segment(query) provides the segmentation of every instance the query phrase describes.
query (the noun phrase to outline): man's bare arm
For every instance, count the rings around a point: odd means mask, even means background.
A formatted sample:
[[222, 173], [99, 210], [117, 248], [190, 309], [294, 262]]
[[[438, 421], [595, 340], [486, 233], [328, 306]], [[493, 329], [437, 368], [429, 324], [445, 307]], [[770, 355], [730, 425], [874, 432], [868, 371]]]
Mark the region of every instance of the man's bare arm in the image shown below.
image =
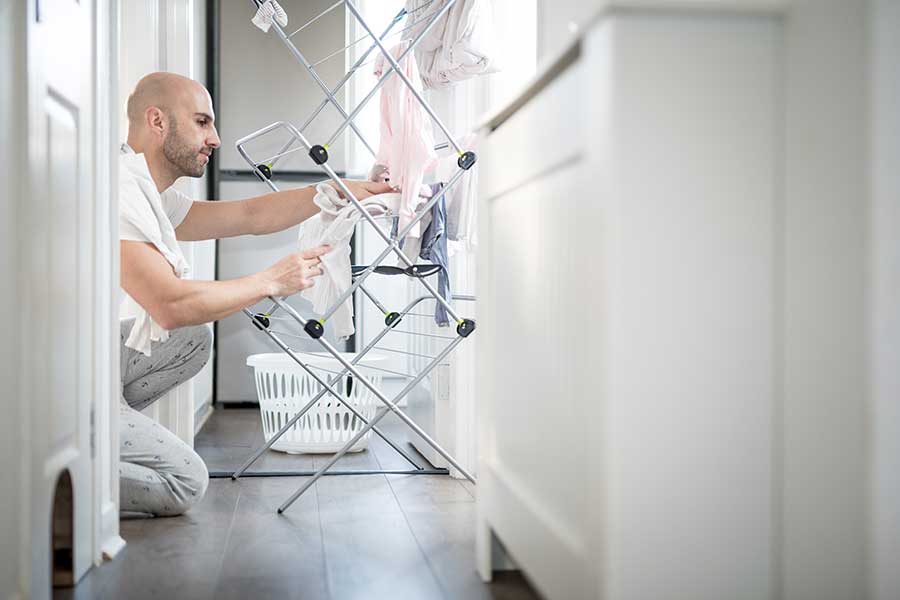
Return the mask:
[[318, 257], [330, 250], [327, 246], [290, 254], [265, 271], [237, 279], [222, 281], [200, 281], [179, 279], [168, 262], [152, 243], [121, 240], [121, 284], [124, 290], [148, 312], [155, 322], [165, 329], [170, 329], [215, 321], [254, 304], [268, 296], [287, 296], [312, 286], [315, 277], [321, 274]]
[[[301, 188], [270, 193], [240, 201], [194, 202], [183, 222], [175, 229], [178, 240], [191, 241], [225, 238], [241, 235], [263, 235], [277, 232], [296, 225], [317, 213], [319, 209], [314, 203], [315, 186]], [[391, 190], [388, 184], [346, 180], [345, 183], [357, 199], [363, 199], [377, 193], [385, 193]]]

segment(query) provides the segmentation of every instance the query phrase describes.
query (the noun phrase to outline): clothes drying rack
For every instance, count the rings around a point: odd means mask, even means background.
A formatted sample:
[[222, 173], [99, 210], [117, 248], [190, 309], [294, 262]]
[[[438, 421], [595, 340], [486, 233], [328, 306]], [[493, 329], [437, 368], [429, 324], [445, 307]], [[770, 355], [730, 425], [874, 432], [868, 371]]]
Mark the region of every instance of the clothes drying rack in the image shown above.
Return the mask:
[[[279, 189], [272, 180], [277, 163], [285, 156], [298, 150], [305, 151], [314, 164], [322, 171], [360, 213], [360, 223], [370, 225], [387, 246], [370, 265], [353, 265], [350, 286], [320, 318], [305, 318], [282, 298], [270, 297], [271, 307], [262, 313], [243, 310], [254, 326], [266, 335], [321, 386], [320, 391], [229, 476], [233, 479], [254, 475], [248, 468], [328, 393], [343, 404], [363, 425], [359, 431], [316, 472], [272, 473], [310, 476], [276, 511], [281, 514], [322, 476], [384, 473], [427, 474], [449, 474], [449, 470], [423, 467], [375, 425], [389, 413], [393, 413], [469, 481], [475, 484], [475, 479], [457, 460], [398, 407], [399, 402], [412, 390], [464, 340], [476, 330], [475, 320], [460, 316], [449, 298], [443, 298], [427, 278], [439, 270], [439, 266], [416, 264], [400, 250], [404, 238], [476, 162], [476, 153], [463, 149], [399, 66], [457, 0], [443, 0], [443, 4], [426, 11], [432, 0], [411, 11], [400, 10], [380, 35], [376, 34], [351, 0], [339, 0], [289, 35], [276, 21], [270, 28], [321, 90], [325, 98], [299, 128], [287, 121], [275, 122], [236, 141], [237, 150], [261, 181], [274, 191]], [[390, 77], [398, 77], [448, 140], [436, 146], [435, 151], [450, 147], [457, 153], [457, 170], [439, 191], [420, 207], [410, 223], [393, 235], [378, 223], [329, 165], [329, 151], [348, 128], [375, 157], [375, 152], [353, 121]], [[425, 365], [415, 374], [398, 374], [410, 380], [392, 399], [362, 375], [356, 365], [390, 333], [411, 333], [396, 329], [422, 302], [433, 301], [441, 304], [455, 324], [455, 335], [430, 336], [442, 339], [443, 348], [434, 355], [427, 355]], [[331, 90], [291, 39], [342, 4], [367, 34], [351, 45], [366, 39], [372, 43]], [[357, 289], [384, 314], [384, 328], [349, 361], [323, 336], [329, 319]], [[332, 467], [361, 439], [371, 430], [413, 466], [412, 470], [331, 471]], [[426, 293], [412, 301], [399, 311], [388, 308], [364, 284], [370, 276], [396, 273], [402, 269], [381, 264], [393, 253], [405, 266], [402, 274], [420, 283]], [[335, 95], [365, 63], [372, 52], [380, 52], [386, 62], [384, 71], [374, 86], [348, 114]], [[304, 360], [305, 351], [296, 350], [282, 339], [283, 335], [313, 339], [342, 366], [342, 370], [327, 380]], [[367, 420], [335, 387], [345, 376], [353, 379], [355, 385], [362, 384], [388, 409]], [[335, 132], [322, 143], [313, 143], [303, 134], [329, 104], [344, 118]], [[275, 132], [287, 133], [289, 140], [278, 153], [263, 160], [255, 160], [247, 149], [247, 143]], [[420, 30], [396, 59], [383, 44], [393, 29], [406, 18], [407, 23], [402, 32], [421, 24]], [[300, 330], [295, 333], [273, 330], [272, 323], [279, 311], [288, 316], [286, 321]], [[252, 0], [255, 9], [262, 5], [263, 0]], [[324, 61], [349, 47], [345, 47], [319, 61]], [[365, 370], [380, 370], [366, 364]], [[475, 298], [456, 297], [461, 301]]]

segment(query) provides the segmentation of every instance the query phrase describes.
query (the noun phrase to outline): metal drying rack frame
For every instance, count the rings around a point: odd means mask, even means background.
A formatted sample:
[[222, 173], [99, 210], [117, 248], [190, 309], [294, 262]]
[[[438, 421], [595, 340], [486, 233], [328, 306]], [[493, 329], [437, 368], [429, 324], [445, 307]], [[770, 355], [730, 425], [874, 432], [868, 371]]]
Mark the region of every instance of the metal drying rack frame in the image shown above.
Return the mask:
[[[285, 155], [303, 149], [387, 245], [383, 252], [369, 265], [354, 269], [351, 286], [318, 319], [305, 318], [282, 298], [270, 297], [272, 307], [261, 313], [243, 310], [254, 326], [266, 335], [321, 386], [321, 390], [233, 473], [215, 473], [211, 476], [229, 476], [235, 480], [243, 476], [309, 476], [303, 485], [277, 508], [281, 514], [321, 477], [327, 475], [399, 474], [448, 475], [449, 469], [422, 466], [375, 426], [386, 414], [393, 413], [469, 481], [475, 484], [475, 477], [398, 407], [399, 402], [454, 350], [461, 342], [475, 331], [475, 321], [458, 314], [450, 300], [475, 300], [470, 296], [442, 297], [425, 276], [417, 274], [417, 270], [434, 273], [433, 265], [416, 265], [401, 250], [401, 244], [407, 235], [478, 160], [474, 152], [464, 151], [399, 66], [457, 0], [430, 0], [412, 11], [401, 10], [379, 36], [375, 33], [351, 0], [339, 0], [289, 35], [276, 21], [270, 27], [322, 91], [325, 98], [299, 128], [286, 121], [275, 122], [236, 141], [237, 150], [261, 181], [274, 191], [279, 189], [272, 180], [276, 164]], [[374, 156], [375, 152], [352, 121], [392, 75], [398, 77], [447, 139], [434, 150], [451, 147], [456, 151], [458, 169], [441, 189], [417, 210], [411, 222], [393, 236], [371, 216], [329, 164], [328, 151], [348, 127]], [[436, 301], [456, 323], [455, 335], [431, 336], [448, 339], [446, 345], [415, 374], [402, 374], [410, 381], [391, 399], [361, 374], [357, 365], [388, 333], [409, 333], [395, 329], [421, 302]], [[330, 394], [357, 418], [363, 427], [317, 471], [283, 471], [247, 472], [248, 468], [288, 431], [326, 394]], [[331, 90], [291, 39], [341, 4], [366, 32], [366, 36], [352, 43], [371, 38], [372, 44]], [[361, 351], [349, 361], [323, 336], [327, 322], [339, 308], [358, 288], [384, 315], [384, 329]], [[412, 278], [420, 283], [427, 293], [413, 300], [401, 310], [389, 310], [363, 284], [391, 254], [396, 255]], [[329, 470], [371, 430], [413, 466], [411, 470], [367, 470], [333, 471]], [[376, 84], [349, 114], [334, 96], [377, 49], [388, 63]], [[327, 381], [315, 371], [322, 370], [303, 361], [303, 353], [290, 347], [281, 336], [316, 340], [343, 368]], [[365, 387], [388, 409], [367, 420], [336, 387], [346, 375]], [[332, 105], [344, 119], [329, 139], [320, 144], [311, 143], [303, 133], [326, 106]], [[276, 155], [260, 161], [254, 160], [246, 148], [249, 142], [277, 131], [287, 132], [289, 140]], [[404, 18], [413, 20], [404, 30], [423, 24], [404, 50], [395, 59], [383, 42]], [[287, 315], [287, 322], [299, 326], [300, 332], [275, 331], [270, 327], [278, 311]], [[436, 2], [436, 6], [416, 19], [413, 14]], [[258, 8], [265, 2], [253, 0], [254, 7]], [[377, 367], [360, 365], [368, 371]], [[324, 57], [318, 64], [339, 52]]]

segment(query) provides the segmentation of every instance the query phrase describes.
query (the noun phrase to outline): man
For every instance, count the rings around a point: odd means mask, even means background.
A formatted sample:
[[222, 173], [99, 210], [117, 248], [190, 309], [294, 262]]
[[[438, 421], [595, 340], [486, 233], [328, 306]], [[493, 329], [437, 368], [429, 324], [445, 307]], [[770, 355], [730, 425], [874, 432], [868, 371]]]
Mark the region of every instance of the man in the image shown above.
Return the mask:
[[[195, 202], [171, 187], [180, 176], [201, 177], [213, 150], [220, 146], [209, 93], [201, 84], [171, 73], [153, 73], [142, 78], [128, 100], [129, 139], [122, 149], [120, 176], [120, 230], [121, 286], [127, 294], [122, 307], [121, 369], [123, 393], [120, 423], [120, 504], [122, 512], [167, 516], [181, 514], [202, 497], [208, 483], [208, 473], [200, 457], [180, 439], [139, 412], [178, 385], [193, 377], [208, 362], [211, 346], [209, 323], [243, 309], [269, 296], [288, 296], [313, 285], [320, 272], [319, 257], [331, 249], [324, 246], [290, 254], [260, 273], [229, 281], [202, 281], [186, 279], [189, 269], [177, 242], [204, 240], [248, 234], [263, 235], [292, 227], [319, 211], [313, 202], [314, 187], [285, 191], [234, 202]], [[359, 198], [389, 191], [387, 184], [347, 181], [348, 188]]]

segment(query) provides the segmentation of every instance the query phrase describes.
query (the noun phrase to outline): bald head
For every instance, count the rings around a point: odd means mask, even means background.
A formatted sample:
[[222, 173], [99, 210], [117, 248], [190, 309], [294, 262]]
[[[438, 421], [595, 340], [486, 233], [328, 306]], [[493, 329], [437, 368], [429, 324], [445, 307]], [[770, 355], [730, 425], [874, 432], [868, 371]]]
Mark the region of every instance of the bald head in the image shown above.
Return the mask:
[[155, 72], [147, 75], [140, 79], [127, 101], [127, 112], [130, 128], [140, 128], [144, 123], [147, 109], [155, 107], [166, 113], [189, 100], [190, 96], [197, 94], [208, 97], [208, 93], [202, 85], [191, 79], [174, 73], [162, 72]]
[[146, 75], [138, 82], [127, 103], [127, 113], [129, 124], [128, 143], [136, 152], [145, 154], [152, 174], [161, 182], [172, 182], [180, 176], [201, 177], [212, 150], [218, 147], [220, 142], [215, 126], [211, 99], [206, 89], [199, 83], [191, 79], [174, 73], [157, 72]]

